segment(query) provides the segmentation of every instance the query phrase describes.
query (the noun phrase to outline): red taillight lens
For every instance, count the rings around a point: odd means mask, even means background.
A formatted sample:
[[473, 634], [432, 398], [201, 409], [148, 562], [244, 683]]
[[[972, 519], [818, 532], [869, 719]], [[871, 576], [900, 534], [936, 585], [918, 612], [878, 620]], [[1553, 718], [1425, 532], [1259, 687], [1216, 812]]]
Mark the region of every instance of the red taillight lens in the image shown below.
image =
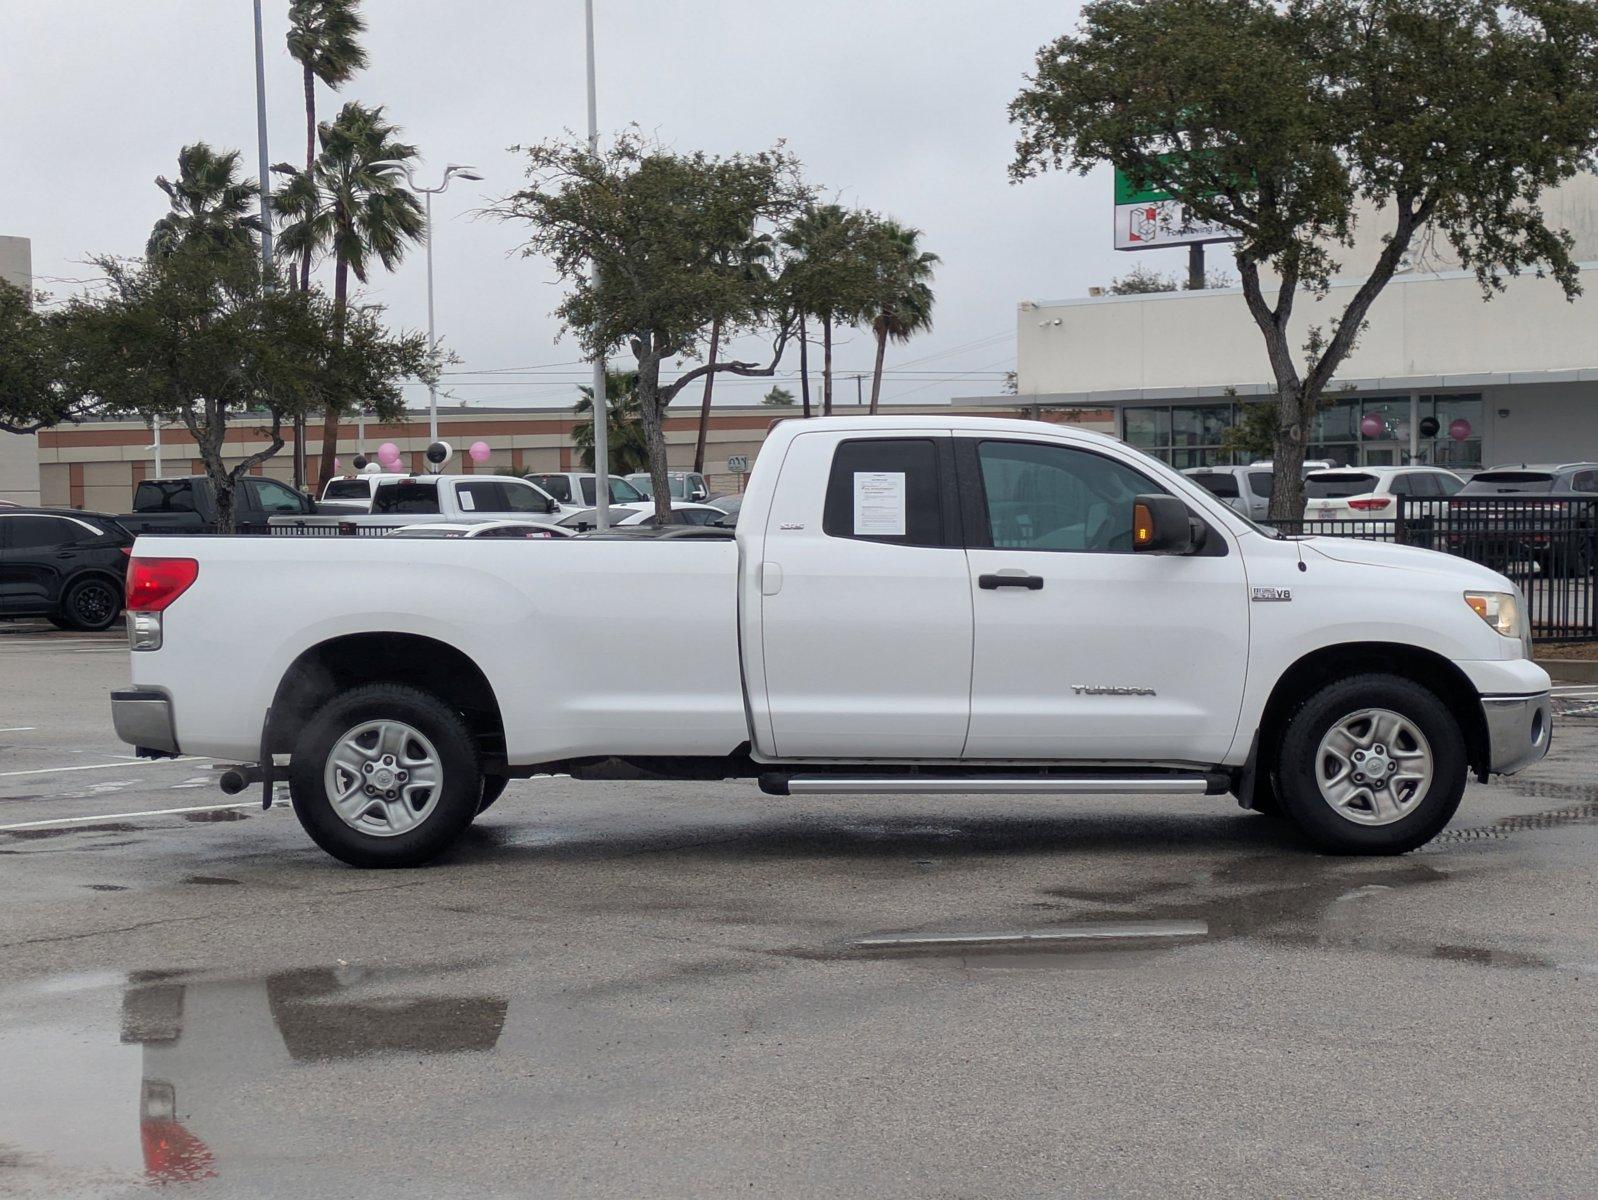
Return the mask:
[[1374, 498], [1354, 499], [1348, 501], [1349, 508], [1358, 511], [1377, 511], [1386, 509], [1392, 502], [1390, 497], [1372, 497]]
[[132, 545], [123, 545], [125, 546], [118, 547], [125, 556], [131, 558], [132, 554]]
[[126, 583], [125, 607], [130, 611], [159, 612], [169, 606], [194, 583], [198, 573], [198, 564], [196, 560], [185, 558], [155, 558], [133, 557], [130, 562]]

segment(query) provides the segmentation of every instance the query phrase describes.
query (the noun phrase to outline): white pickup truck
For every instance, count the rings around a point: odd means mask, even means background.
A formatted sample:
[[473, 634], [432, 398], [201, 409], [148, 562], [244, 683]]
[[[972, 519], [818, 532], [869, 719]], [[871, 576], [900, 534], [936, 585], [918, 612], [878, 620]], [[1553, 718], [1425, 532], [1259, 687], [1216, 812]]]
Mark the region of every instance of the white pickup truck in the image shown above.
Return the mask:
[[577, 508], [562, 506], [547, 493], [527, 481], [513, 476], [432, 474], [387, 476], [371, 489], [369, 505], [357, 512], [318, 516], [294, 516], [268, 521], [272, 535], [351, 535], [380, 536], [410, 524], [475, 522], [511, 518], [554, 523]]
[[889, 416], [783, 421], [764, 444], [733, 536], [493, 540], [139, 538], [130, 567], [127, 604], [134, 686], [111, 696], [117, 734], [147, 755], [195, 754], [239, 762], [224, 788], [287, 777], [296, 813], [310, 836], [333, 856], [364, 867], [417, 864], [445, 850], [513, 776], [753, 778], [770, 793], [1235, 794], [1245, 807], [1283, 814], [1330, 852], [1400, 853], [1430, 840], [1453, 816], [1469, 777], [1516, 771], [1546, 753], [1551, 733], [1548, 675], [1530, 660], [1525, 602], [1509, 579], [1441, 552], [1337, 538], [1284, 539], [1256, 526], [1177, 472], [1115, 440], [1062, 426], [983, 418]]

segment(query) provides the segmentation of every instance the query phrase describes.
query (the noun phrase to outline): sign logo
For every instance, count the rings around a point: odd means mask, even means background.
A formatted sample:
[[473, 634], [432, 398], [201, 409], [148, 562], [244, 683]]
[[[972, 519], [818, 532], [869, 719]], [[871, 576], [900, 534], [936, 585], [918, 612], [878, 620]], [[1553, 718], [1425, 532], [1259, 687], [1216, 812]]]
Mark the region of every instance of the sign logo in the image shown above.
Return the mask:
[[1072, 691], [1079, 695], [1102, 696], [1155, 696], [1157, 692], [1153, 688], [1138, 686], [1072, 684]]
[[1252, 601], [1257, 602], [1288, 602], [1292, 600], [1292, 592], [1290, 588], [1272, 587], [1253, 587], [1252, 592]]

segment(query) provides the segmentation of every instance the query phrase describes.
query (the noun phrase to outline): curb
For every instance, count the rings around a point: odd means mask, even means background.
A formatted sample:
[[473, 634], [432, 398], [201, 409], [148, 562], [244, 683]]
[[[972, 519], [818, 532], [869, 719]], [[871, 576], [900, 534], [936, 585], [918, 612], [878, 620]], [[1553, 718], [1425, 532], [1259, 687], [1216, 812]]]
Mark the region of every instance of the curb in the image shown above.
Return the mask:
[[1546, 670], [1556, 683], [1598, 684], [1598, 660], [1547, 659], [1535, 661]]

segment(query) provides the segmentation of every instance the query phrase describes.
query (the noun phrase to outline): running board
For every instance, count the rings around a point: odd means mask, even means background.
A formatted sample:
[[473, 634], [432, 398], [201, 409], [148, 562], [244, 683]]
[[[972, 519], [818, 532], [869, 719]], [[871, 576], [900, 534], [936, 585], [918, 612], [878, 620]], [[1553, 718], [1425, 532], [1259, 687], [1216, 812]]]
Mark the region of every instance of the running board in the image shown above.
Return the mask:
[[772, 795], [858, 794], [868, 795], [957, 794], [1024, 794], [1103, 795], [1134, 794], [1187, 795], [1223, 794], [1231, 786], [1227, 774], [1217, 772], [1206, 775], [1155, 774], [1140, 776], [1031, 775], [1007, 776], [990, 774], [954, 775], [788, 775], [767, 772], [759, 777], [760, 790]]

